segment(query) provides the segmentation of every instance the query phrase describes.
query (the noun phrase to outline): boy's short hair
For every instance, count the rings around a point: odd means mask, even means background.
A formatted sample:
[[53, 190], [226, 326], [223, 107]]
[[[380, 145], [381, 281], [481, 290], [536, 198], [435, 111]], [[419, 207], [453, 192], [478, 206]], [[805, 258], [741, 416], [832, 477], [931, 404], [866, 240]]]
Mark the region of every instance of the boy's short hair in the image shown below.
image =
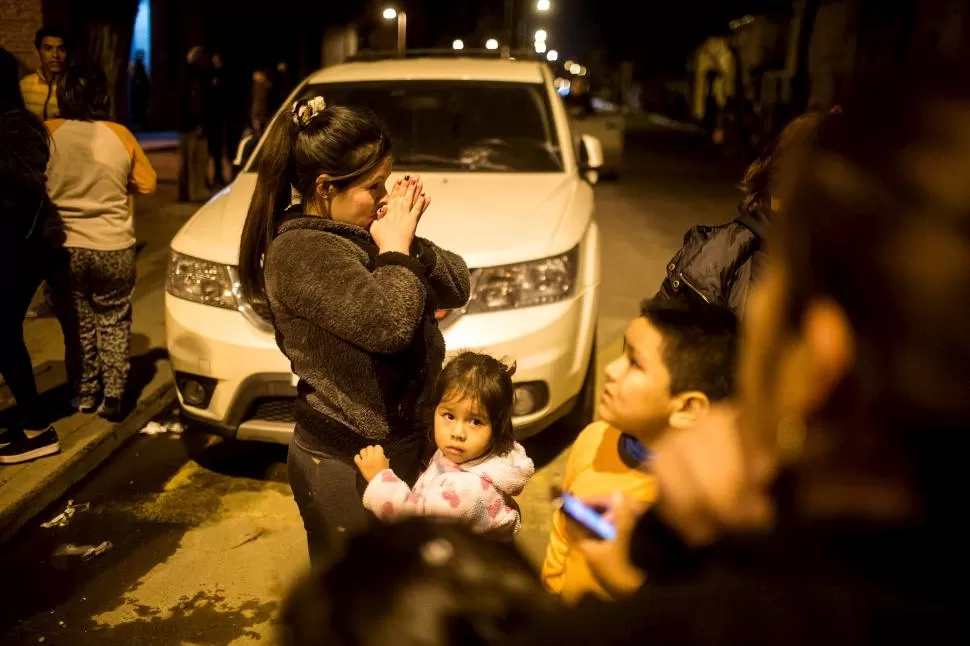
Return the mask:
[[473, 534], [466, 526], [420, 517], [393, 524], [376, 524], [361, 534], [349, 538], [342, 549], [330, 554], [327, 562], [314, 564], [314, 571], [293, 589], [284, 605], [281, 620], [283, 646], [446, 646], [454, 644], [500, 645], [520, 631], [534, 627], [558, 606], [546, 593], [529, 563], [513, 546]]
[[35, 49], [39, 50], [45, 37], [60, 38], [64, 43], [66, 49], [68, 45], [68, 40], [66, 32], [64, 30], [57, 27], [52, 27], [46, 26], [41, 28], [36, 32], [34, 41]]
[[641, 314], [662, 336], [662, 359], [670, 377], [670, 395], [693, 390], [705, 393], [713, 403], [733, 396], [738, 334], [738, 320], [727, 308], [675, 298], [671, 299], [647, 299], [641, 305]]

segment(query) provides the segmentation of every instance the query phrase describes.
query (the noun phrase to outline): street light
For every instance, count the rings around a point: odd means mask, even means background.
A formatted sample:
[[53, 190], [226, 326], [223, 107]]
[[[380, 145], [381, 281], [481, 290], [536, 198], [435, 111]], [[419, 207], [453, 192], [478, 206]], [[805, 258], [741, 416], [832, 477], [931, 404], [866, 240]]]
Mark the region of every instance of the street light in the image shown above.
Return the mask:
[[383, 10], [383, 18], [388, 21], [397, 19], [397, 52], [400, 57], [404, 57], [406, 50], [406, 29], [407, 17], [405, 11], [398, 11], [392, 7], [388, 7]]
[[462, 50], [464, 49], [464, 45], [463, 40], [459, 39], [455, 39], [452, 44], [453, 50]]
[[554, 50], [549, 50], [546, 55], [547, 61], [552, 62], [554, 62], [558, 60], [558, 54], [557, 50], [552, 49]]
[[534, 45], [536, 53], [541, 54], [546, 53], [547, 47], [545, 41], [535, 41]]
[[536, 7], [537, 12], [547, 12], [551, 9], [551, 4], [550, 0], [537, 0]]
[[577, 63], [573, 63], [569, 68], [569, 72], [574, 75], [579, 75], [581, 70], [581, 66]]
[[535, 32], [535, 42], [545, 42], [548, 36], [547, 31], [543, 29], [540, 29]]
[[491, 50], [497, 50], [499, 46], [498, 40], [491, 38], [486, 41], [485, 45], [486, 49]]
[[575, 63], [572, 59], [567, 59], [564, 64], [564, 69], [568, 72]]

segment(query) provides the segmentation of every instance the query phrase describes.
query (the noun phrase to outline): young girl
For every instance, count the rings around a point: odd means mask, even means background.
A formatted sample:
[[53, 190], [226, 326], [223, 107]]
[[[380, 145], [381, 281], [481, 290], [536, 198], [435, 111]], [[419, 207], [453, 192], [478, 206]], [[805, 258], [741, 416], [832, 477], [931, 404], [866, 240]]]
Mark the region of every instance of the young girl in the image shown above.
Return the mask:
[[512, 422], [513, 389], [511, 379], [514, 370], [488, 355], [466, 352], [459, 355], [446, 365], [437, 381], [435, 394], [434, 437], [438, 450], [412, 490], [392, 471], [381, 446], [369, 446], [356, 455], [355, 462], [369, 484], [363, 496], [364, 506], [383, 520], [412, 515], [447, 517], [467, 523], [473, 531], [509, 541], [518, 531], [521, 523], [520, 511], [512, 497], [520, 493], [534, 472], [534, 466], [522, 446], [514, 441]]

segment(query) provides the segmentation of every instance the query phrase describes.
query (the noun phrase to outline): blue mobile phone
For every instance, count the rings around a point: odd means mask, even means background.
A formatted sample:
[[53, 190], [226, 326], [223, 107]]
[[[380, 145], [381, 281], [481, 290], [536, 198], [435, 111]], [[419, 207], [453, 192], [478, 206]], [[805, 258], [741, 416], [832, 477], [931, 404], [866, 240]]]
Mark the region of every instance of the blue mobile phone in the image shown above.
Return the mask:
[[564, 492], [561, 497], [562, 509], [568, 516], [601, 538], [610, 541], [616, 539], [616, 528], [599, 513], [573, 495]]

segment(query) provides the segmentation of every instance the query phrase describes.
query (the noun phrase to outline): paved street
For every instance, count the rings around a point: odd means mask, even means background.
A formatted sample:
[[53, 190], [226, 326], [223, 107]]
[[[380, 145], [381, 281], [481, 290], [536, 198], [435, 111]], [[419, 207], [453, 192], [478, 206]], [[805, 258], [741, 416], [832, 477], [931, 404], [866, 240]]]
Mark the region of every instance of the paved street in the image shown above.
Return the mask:
[[[286, 480], [285, 447], [227, 442], [207, 436], [190, 433], [137, 437], [69, 495], [77, 503], [90, 503], [90, 510], [78, 512], [65, 528], [42, 529], [37, 525], [63, 510], [64, 500], [2, 547], [0, 561], [6, 600], [0, 612], [0, 644], [273, 644], [273, 622], [280, 598], [306, 565], [305, 536]], [[657, 130], [630, 137], [619, 181], [597, 187], [597, 204], [603, 250], [603, 283], [599, 329], [599, 369], [619, 351], [618, 340], [642, 298], [658, 289], [666, 262], [691, 224], [724, 222], [734, 214], [736, 175], [714, 162], [702, 141], [681, 132]], [[134, 316], [158, 320], [157, 333], [162, 338], [162, 296], [167, 241], [191, 212], [191, 208], [171, 203], [175, 186], [164, 183], [157, 197], [139, 203], [138, 233], [144, 247], [139, 258], [140, 288]], [[564, 428], [553, 427], [526, 444], [541, 469], [520, 500], [525, 522], [518, 543], [534, 561], [542, 560], [549, 523], [549, 488], [558, 482], [570, 437]], [[78, 556], [52, 556], [62, 544], [95, 545], [110, 540], [112, 549], [85, 562]], [[155, 153], [158, 165], [174, 163], [172, 153]]]

